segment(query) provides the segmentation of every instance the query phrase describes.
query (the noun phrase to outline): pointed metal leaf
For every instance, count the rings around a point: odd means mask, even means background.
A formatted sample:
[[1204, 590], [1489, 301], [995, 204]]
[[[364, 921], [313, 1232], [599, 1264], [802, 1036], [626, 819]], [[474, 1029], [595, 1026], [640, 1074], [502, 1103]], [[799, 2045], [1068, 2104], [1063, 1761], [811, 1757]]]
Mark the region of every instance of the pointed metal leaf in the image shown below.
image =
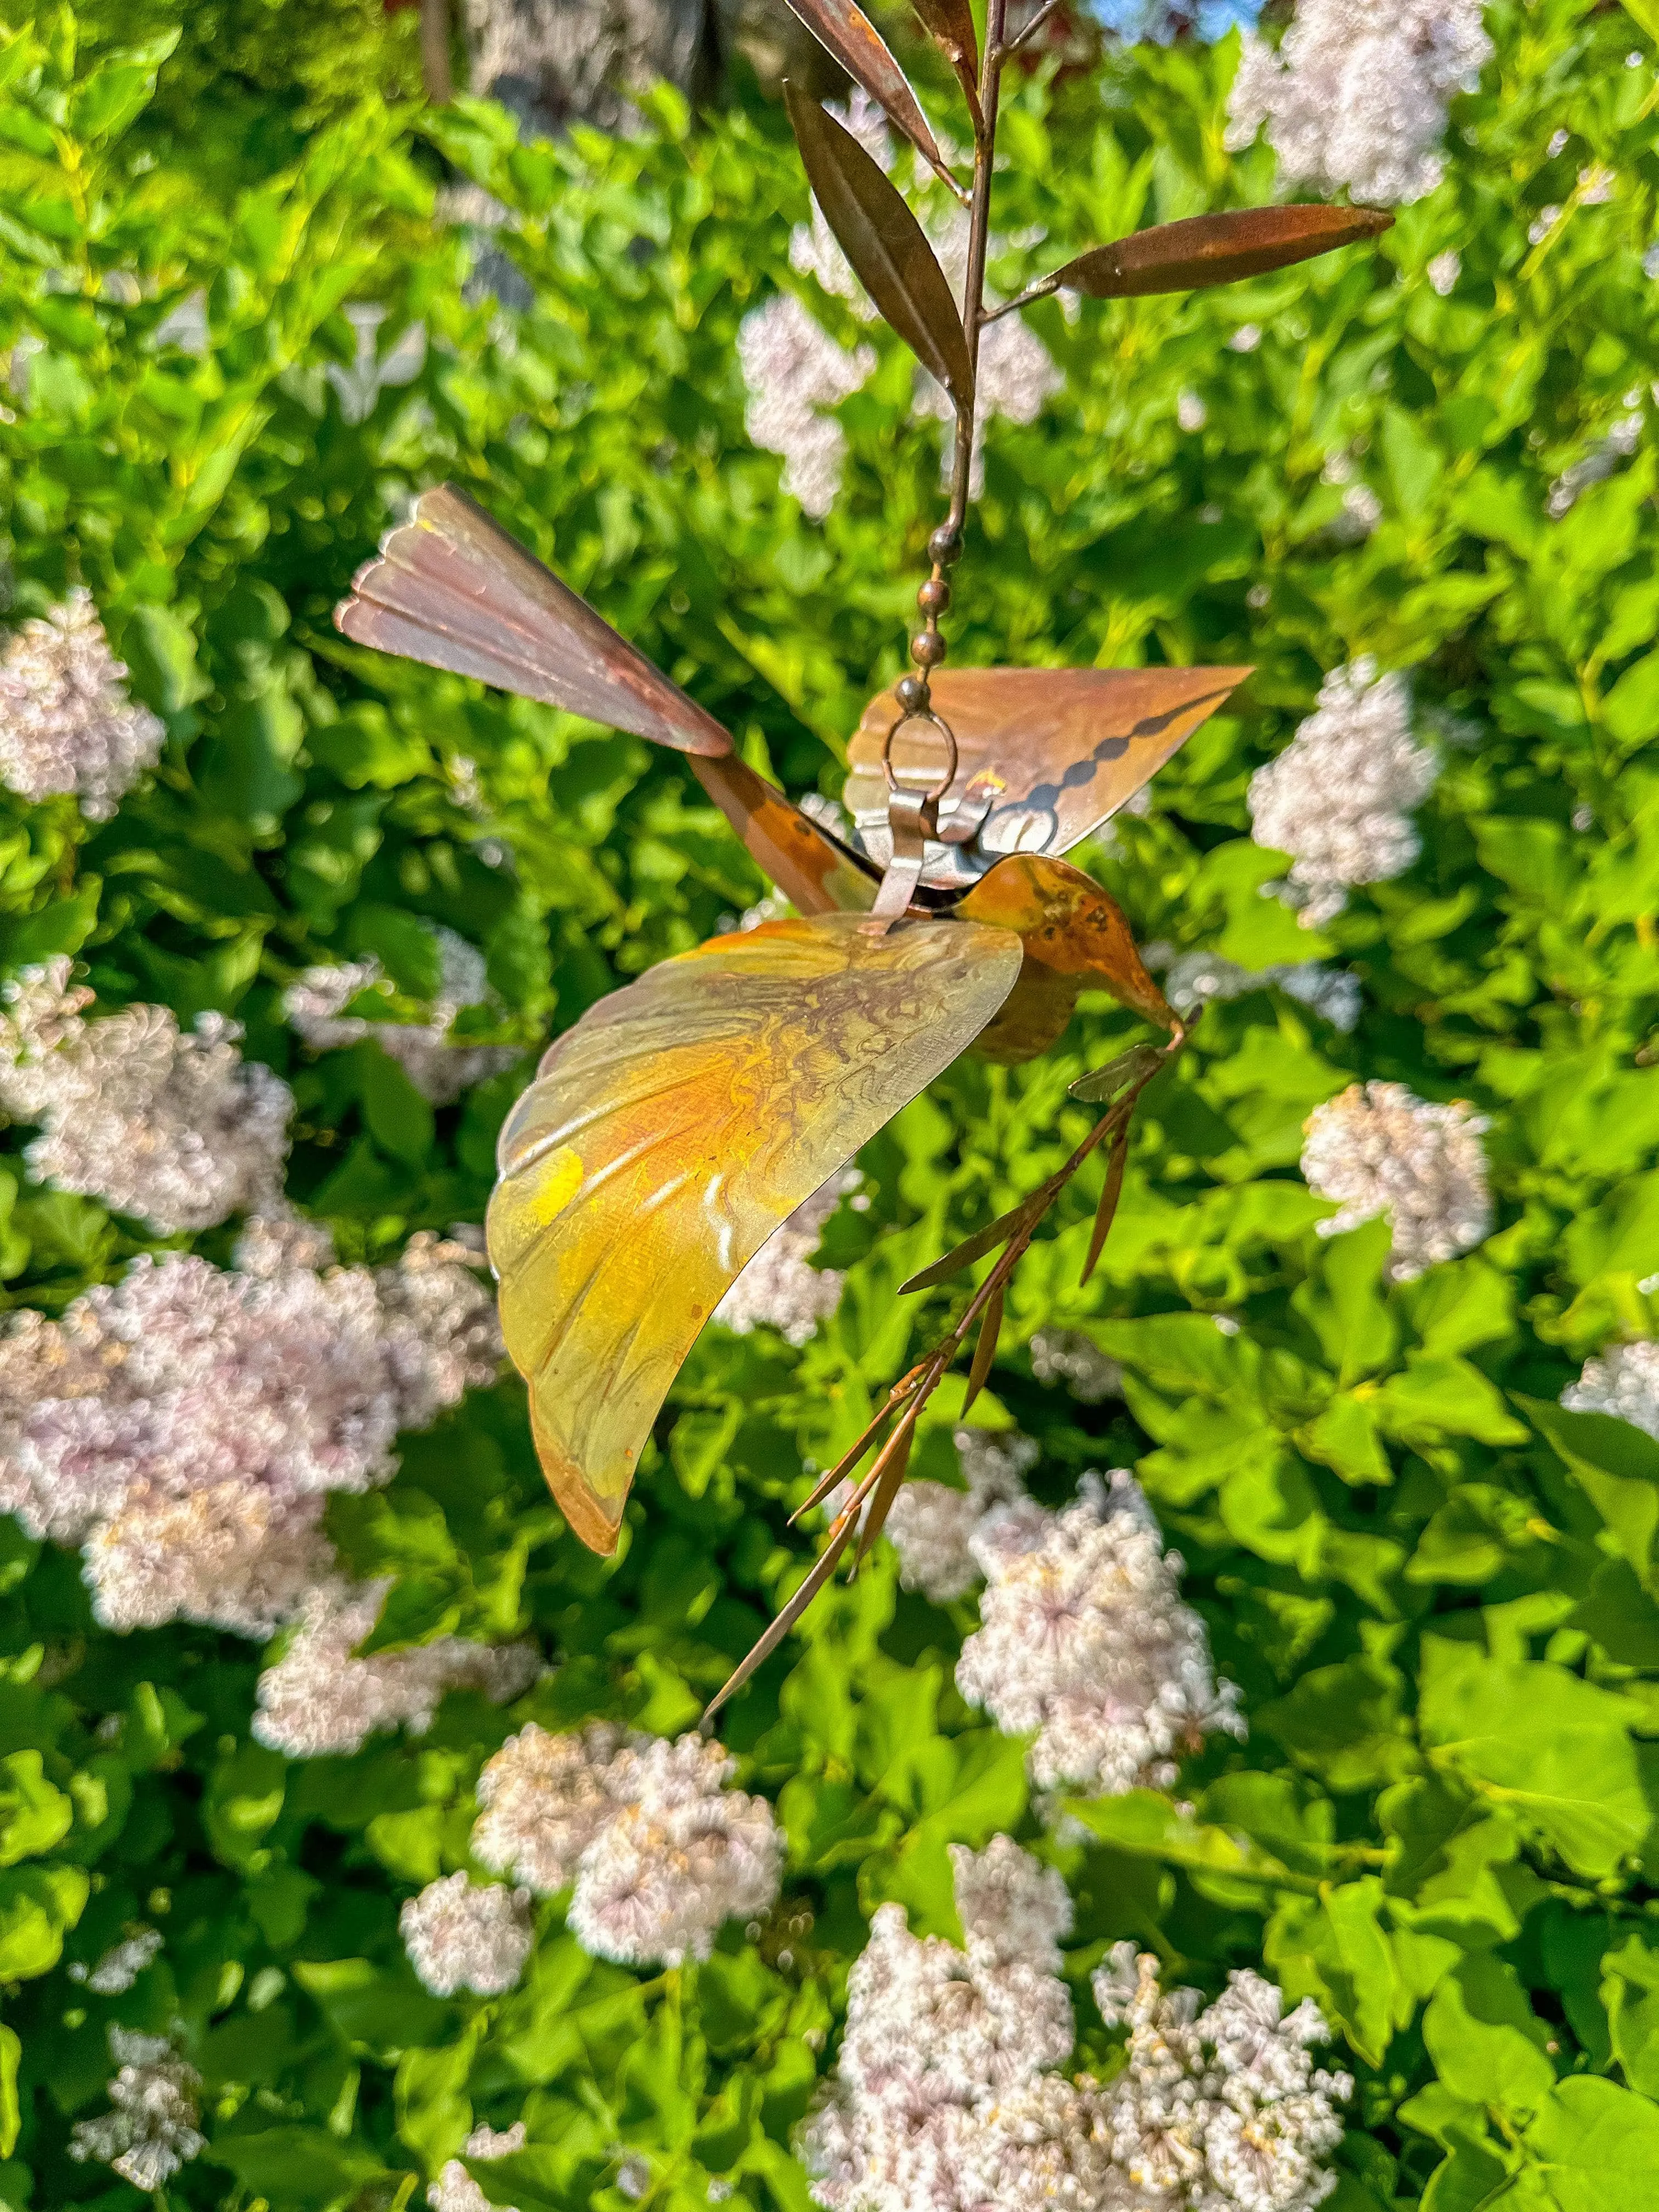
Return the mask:
[[963, 326], [945, 277], [925, 234], [900, 194], [854, 137], [815, 102], [792, 86], [786, 86], [786, 100], [812, 190], [833, 233], [881, 314], [941, 385], [962, 404], [971, 395], [973, 375]]
[[962, 1411], [963, 1419], [975, 1401], [989, 1376], [998, 1346], [1004, 1314], [1004, 1291], [1000, 1285], [988, 1302], [981, 1320]]
[[1127, 1128], [1121, 1129], [1113, 1142], [1105, 1181], [1092, 1230], [1090, 1246], [1080, 1279], [1080, 1286], [1086, 1286], [1093, 1273], [1114, 1218], [1121, 1195], [1127, 1161]]
[[953, 68], [974, 111], [977, 113], [979, 58], [974, 22], [968, 0], [911, 0], [916, 15]]
[[871, 21], [852, 0], [787, 0], [792, 9], [933, 167], [942, 166], [941, 153], [909, 82]]
[[918, 1273], [901, 1285], [901, 1295], [935, 1287], [993, 1250], [998, 1249], [1039, 1219], [1055, 1192], [1051, 1179], [1015, 1207], [975, 1233], [929, 1267]]
[[1054, 283], [1100, 298], [1133, 296], [1206, 288], [1273, 270], [1380, 234], [1393, 224], [1394, 216], [1380, 210], [1354, 207], [1297, 204], [1201, 216], [1156, 226], [1082, 254], [1054, 273]]

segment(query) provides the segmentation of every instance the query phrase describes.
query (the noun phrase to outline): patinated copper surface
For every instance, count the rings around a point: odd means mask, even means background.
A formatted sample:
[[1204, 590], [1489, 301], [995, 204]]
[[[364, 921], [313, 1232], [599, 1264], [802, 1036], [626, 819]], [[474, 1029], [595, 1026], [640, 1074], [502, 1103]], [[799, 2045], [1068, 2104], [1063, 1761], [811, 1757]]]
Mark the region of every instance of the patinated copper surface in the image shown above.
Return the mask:
[[956, 921], [910, 920], [880, 935], [859, 916], [779, 921], [712, 941], [659, 965], [597, 1005], [552, 1046], [502, 1131], [488, 1233], [508, 1352], [531, 1384], [532, 1421], [544, 1471], [573, 1528], [595, 1550], [611, 1550], [640, 1453], [670, 1383], [722, 1294], [778, 1224], [969, 1045], [1006, 998], [1020, 967], [1020, 943], [1011, 932]]
[[[966, 889], [1001, 856], [1016, 852], [1063, 853], [1094, 832], [1135, 793], [1250, 672], [1237, 666], [1199, 669], [1072, 670], [988, 668], [939, 671], [931, 680], [931, 701], [955, 732], [957, 769], [939, 805], [940, 840], [931, 846], [921, 882], [936, 890]], [[870, 701], [849, 748], [849, 772], [842, 798], [873, 857], [882, 859], [888, 787], [881, 763], [882, 746], [900, 709], [894, 688]]]
[[335, 611], [336, 627], [356, 641], [473, 678], [694, 755], [720, 757], [732, 750], [730, 734], [459, 489], [447, 483], [420, 495], [410, 522], [387, 533], [378, 557], [357, 572], [350, 597]]

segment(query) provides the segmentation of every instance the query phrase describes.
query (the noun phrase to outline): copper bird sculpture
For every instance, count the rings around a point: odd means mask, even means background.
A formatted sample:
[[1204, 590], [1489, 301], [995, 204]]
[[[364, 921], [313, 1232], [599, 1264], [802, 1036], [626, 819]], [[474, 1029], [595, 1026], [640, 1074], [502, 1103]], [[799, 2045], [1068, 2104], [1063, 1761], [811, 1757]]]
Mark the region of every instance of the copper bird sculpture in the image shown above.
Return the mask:
[[[856, 1532], [863, 1559], [905, 1474], [918, 1414], [975, 1330], [969, 1397], [984, 1383], [996, 1348], [1006, 1282], [1044, 1213], [1088, 1154], [1104, 1144], [1109, 1163], [1085, 1279], [1116, 1207], [1136, 1098], [1185, 1037], [1109, 896], [1062, 856], [1121, 809], [1249, 672], [1243, 668], [944, 669], [945, 614], [968, 504], [980, 332], [1008, 307], [986, 308], [983, 291], [1000, 85], [1022, 36], [1006, 35], [1007, 0], [988, 0], [982, 52], [967, 0], [914, 0], [916, 14], [957, 74], [973, 133], [972, 181], [955, 174], [890, 51], [853, 0], [790, 3], [970, 213], [968, 273], [959, 307], [920, 223], [883, 170], [831, 114], [790, 88], [787, 102], [815, 198], [879, 312], [954, 398], [957, 431], [949, 514], [930, 538], [910, 673], [872, 700], [851, 744], [844, 842], [736, 757], [729, 733], [456, 487], [429, 490], [358, 576], [335, 619], [346, 637], [543, 702], [686, 753], [691, 771], [796, 913], [665, 961], [593, 1007], [553, 1043], [502, 1130], [487, 1232], [508, 1352], [529, 1382], [536, 1449], [568, 1522], [596, 1553], [614, 1551], [631, 1481], [671, 1383], [724, 1291], [784, 1219], [967, 1048], [1003, 1063], [1030, 1060], [1056, 1042], [1083, 987], [1103, 988], [1164, 1033], [1073, 1086], [1106, 1110], [1067, 1162], [1024, 1202], [905, 1286], [926, 1288], [1000, 1250], [945, 1340], [893, 1388], [872, 1425], [799, 1510], [820, 1501], [866, 1461], [805, 1580], [715, 1701], [745, 1681], [828, 1579]], [[1391, 218], [1364, 209], [1297, 204], [1208, 216], [1160, 225], [1081, 254], [1022, 297], [1068, 288], [1103, 298], [1197, 289], [1262, 272], [1377, 234]]]

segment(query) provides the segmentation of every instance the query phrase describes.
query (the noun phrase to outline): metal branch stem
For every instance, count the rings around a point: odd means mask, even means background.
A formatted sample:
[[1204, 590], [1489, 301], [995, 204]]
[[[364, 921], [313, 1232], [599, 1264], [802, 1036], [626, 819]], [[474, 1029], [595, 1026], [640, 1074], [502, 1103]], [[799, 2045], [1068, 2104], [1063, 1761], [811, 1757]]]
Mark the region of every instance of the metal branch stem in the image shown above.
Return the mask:
[[[792, 1521], [819, 1502], [865, 1458], [883, 1424], [897, 1415], [871, 1464], [831, 1522], [823, 1549], [799, 1588], [705, 1711], [700, 1724], [706, 1731], [717, 1711], [755, 1673], [830, 1579], [857, 1528], [860, 1516], [976, 1324], [1003, 1291], [1050, 1206], [1093, 1152], [1108, 1139], [1125, 1136], [1141, 1093], [1156, 1073], [1173, 1062], [1185, 1045], [1188, 1031], [1183, 1024], [1175, 1030], [1154, 1062], [1114, 1101], [1061, 1166], [1040, 1189], [1045, 1200], [1040, 1211], [1012, 1236], [952, 1327], [928, 1354], [891, 1386], [886, 1401], [843, 1458], [822, 1479]], [[867, 1531], [863, 1550], [878, 1531]]]
[[435, 105], [447, 105], [454, 97], [450, 53], [450, 18], [449, 0], [421, 0], [420, 28], [423, 79], [427, 97]]
[[1016, 52], [1031, 40], [1060, 6], [1061, 0], [1043, 0], [1043, 3], [1008, 44], [1007, 51], [1011, 53]]
[[[1004, 43], [1007, 0], [989, 0], [981, 70], [968, 259], [963, 300], [963, 323], [976, 386], [992, 189], [1002, 70], [1008, 51]], [[977, 406], [977, 389], [958, 410], [951, 492], [946, 529], [959, 532], [964, 521], [969, 493], [973, 437]]]

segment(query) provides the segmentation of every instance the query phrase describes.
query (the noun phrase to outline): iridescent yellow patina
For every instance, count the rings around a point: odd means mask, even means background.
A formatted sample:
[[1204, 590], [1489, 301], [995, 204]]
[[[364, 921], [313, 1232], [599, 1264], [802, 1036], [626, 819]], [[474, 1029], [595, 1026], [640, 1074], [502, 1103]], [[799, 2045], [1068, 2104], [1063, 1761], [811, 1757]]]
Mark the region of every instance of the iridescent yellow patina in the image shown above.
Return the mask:
[[713, 941], [654, 968], [627, 990], [601, 1001], [550, 1048], [503, 1130], [488, 1231], [508, 1351], [530, 1382], [537, 1447], [554, 1494], [578, 1534], [595, 1550], [611, 1551], [639, 1456], [672, 1380], [724, 1291], [778, 1225], [969, 1045], [1002, 1006], [1021, 967], [1020, 943], [1012, 932], [953, 920], [909, 920], [883, 935], [855, 915], [775, 922]]

